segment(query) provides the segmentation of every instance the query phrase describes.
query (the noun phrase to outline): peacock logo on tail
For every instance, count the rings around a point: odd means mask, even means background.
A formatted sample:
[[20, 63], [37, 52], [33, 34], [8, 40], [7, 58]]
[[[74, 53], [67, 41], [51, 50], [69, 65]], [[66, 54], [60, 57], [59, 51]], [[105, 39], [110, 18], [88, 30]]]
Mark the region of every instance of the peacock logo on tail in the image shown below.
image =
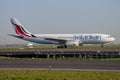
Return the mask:
[[36, 37], [34, 35], [27, 31], [21, 23], [14, 18], [10, 18], [10, 20], [14, 28], [17, 35], [29, 37]]

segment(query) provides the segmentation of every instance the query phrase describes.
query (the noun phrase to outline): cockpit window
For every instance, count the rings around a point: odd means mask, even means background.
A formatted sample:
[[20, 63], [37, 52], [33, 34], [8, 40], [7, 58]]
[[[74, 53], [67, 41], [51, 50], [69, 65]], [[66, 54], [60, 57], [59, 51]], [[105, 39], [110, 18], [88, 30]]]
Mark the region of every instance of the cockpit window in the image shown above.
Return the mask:
[[111, 36], [109, 35], [107, 36], [105, 37], [107, 38], [111, 38]]
[[108, 38], [112, 37], [110, 36], [109, 34]]

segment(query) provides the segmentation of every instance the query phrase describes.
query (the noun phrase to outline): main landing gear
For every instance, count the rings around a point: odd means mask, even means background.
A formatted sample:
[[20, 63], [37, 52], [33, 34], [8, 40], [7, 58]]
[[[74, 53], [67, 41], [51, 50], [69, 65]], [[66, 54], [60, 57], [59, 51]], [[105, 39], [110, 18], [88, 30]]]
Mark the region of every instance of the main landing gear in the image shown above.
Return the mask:
[[57, 48], [67, 48], [67, 46], [65, 45], [63, 46], [57, 46]]

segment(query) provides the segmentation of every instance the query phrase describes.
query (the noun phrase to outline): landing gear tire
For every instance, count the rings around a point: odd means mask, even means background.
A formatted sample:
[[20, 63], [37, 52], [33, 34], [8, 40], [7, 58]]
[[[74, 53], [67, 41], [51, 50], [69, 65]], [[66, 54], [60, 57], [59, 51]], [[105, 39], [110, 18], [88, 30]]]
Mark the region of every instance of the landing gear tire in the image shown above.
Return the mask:
[[57, 48], [67, 48], [67, 46], [65, 45], [63, 46], [57, 46]]
[[66, 44], [64, 47], [65, 48], [67, 48]]

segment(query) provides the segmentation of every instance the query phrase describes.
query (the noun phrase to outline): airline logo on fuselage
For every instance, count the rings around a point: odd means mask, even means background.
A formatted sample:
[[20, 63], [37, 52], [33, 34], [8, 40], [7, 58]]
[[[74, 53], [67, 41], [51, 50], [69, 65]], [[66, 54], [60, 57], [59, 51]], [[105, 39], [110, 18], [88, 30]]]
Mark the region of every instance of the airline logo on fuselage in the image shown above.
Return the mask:
[[76, 40], [101, 40], [101, 36], [95, 35], [81, 35], [75, 34], [77, 35], [73, 35], [73, 39]]

